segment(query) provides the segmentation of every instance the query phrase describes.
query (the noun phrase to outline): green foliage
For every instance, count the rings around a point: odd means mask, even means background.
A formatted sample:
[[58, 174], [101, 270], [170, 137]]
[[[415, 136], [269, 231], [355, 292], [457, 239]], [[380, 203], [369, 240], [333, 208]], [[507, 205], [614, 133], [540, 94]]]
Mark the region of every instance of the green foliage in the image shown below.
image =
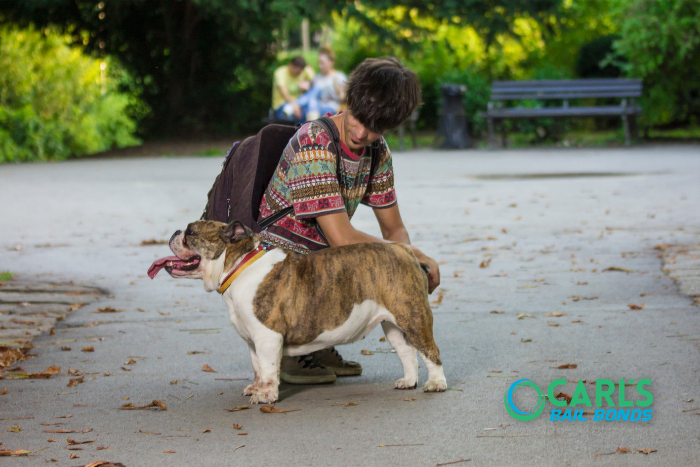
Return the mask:
[[609, 34], [595, 38], [582, 46], [579, 52], [576, 67], [578, 77], [583, 78], [616, 78], [620, 77], [622, 70], [618, 67], [606, 61], [607, 57], [614, 52], [613, 46], [614, 40], [619, 40], [619, 36], [615, 34]]
[[[629, 77], [644, 78], [645, 94], [641, 102], [644, 109], [642, 123], [651, 124], [692, 123], [700, 120], [700, 0], [613, 0], [613, 15], [621, 23], [619, 40], [614, 43], [616, 54], [613, 58]], [[624, 57], [627, 62], [621, 62], [620, 57]]]
[[14, 276], [14, 273], [7, 271], [3, 271], [5, 272], [0, 272], [0, 282], [12, 280]]
[[33, 160], [64, 159], [72, 155], [79, 155], [137, 143], [134, 137], [135, 122], [124, 113], [130, 99], [126, 95], [116, 92], [101, 75], [100, 61], [84, 56], [79, 49], [69, 47], [64, 36], [49, 32], [4, 27], [0, 29], [0, 162]]

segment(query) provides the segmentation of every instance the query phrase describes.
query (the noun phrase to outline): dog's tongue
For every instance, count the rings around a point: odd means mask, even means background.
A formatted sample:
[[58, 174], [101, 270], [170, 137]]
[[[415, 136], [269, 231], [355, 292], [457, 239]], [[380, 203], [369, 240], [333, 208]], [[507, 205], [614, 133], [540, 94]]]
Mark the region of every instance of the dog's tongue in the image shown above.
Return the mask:
[[155, 261], [149, 268], [147, 274], [152, 279], [158, 274], [160, 270], [164, 268], [168, 263], [172, 262], [176, 262], [183, 261], [179, 257], [175, 256], [170, 256]]

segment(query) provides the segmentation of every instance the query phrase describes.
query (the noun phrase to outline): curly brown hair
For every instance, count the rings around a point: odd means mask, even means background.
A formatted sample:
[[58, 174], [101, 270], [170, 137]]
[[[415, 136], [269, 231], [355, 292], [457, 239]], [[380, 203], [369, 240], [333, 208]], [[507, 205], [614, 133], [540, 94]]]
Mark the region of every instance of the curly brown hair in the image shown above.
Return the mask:
[[419, 79], [415, 72], [402, 64], [394, 57], [368, 58], [356, 67], [350, 76], [347, 88], [347, 107], [351, 114], [363, 125], [373, 132], [380, 133], [395, 128], [408, 118], [416, 107], [421, 101], [421, 88]]

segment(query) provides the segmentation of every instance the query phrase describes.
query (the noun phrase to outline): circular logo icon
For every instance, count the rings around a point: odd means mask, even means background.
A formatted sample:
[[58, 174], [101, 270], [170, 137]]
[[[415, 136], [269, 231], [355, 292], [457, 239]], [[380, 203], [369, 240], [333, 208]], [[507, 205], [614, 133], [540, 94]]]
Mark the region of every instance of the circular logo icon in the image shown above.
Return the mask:
[[[532, 381], [528, 379], [521, 379], [514, 382], [510, 387], [504, 397], [505, 406], [509, 414], [514, 418], [518, 420], [527, 421], [535, 419], [541, 414], [544, 409], [544, 396], [538, 386]], [[528, 386], [534, 388], [538, 396], [538, 403], [531, 412], [525, 412], [516, 407], [513, 401], [513, 395], [517, 389], [522, 386]]]

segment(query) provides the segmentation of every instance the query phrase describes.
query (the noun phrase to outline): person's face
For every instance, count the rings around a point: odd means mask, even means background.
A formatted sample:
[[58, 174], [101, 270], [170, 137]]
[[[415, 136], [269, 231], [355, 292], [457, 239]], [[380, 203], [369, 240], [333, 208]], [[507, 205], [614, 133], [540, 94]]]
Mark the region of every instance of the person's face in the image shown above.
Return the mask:
[[373, 132], [368, 129], [352, 116], [349, 110], [344, 111], [344, 141], [351, 150], [360, 150], [378, 140], [382, 135], [382, 133]]
[[292, 77], [296, 77], [300, 75], [302, 73], [303, 69], [303, 68], [295, 66], [291, 64], [288, 65], [289, 73]]
[[327, 55], [323, 54], [319, 55], [318, 64], [321, 73], [324, 75], [328, 74], [333, 68], [334, 63]]

